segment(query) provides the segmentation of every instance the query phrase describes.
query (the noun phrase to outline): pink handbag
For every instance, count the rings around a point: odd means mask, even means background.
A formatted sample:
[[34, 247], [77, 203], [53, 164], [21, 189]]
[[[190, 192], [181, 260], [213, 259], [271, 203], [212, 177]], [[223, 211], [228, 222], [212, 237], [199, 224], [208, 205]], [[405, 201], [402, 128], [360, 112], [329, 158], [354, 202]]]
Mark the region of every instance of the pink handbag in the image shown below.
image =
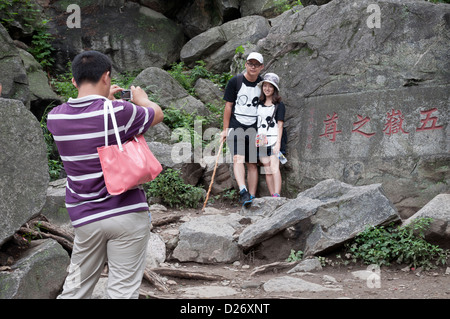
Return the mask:
[[[97, 148], [105, 182], [108, 192], [112, 195], [117, 195], [150, 181], [157, 177], [162, 170], [162, 166], [152, 153], [149, 148], [143, 136], [139, 134], [122, 145], [113, 108], [111, 100], [109, 100], [105, 102], [104, 112], [105, 130], [105, 146]], [[117, 142], [117, 145], [108, 145], [108, 108], [111, 117]]]

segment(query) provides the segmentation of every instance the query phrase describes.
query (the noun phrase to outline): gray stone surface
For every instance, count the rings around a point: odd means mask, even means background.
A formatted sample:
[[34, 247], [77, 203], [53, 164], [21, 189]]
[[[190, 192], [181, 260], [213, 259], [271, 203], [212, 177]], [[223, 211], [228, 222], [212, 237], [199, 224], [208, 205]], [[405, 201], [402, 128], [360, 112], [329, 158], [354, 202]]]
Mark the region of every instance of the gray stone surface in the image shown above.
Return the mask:
[[[381, 14], [381, 28], [370, 28], [367, 23], [371, 13], [366, 10], [373, 1], [335, 0], [321, 6], [310, 5], [293, 13], [285, 14], [284, 19], [273, 26], [267, 36], [259, 41], [254, 49], [262, 53], [266, 61], [264, 72], [273, 72], [279, 75], [283, 99], [287, 108], [286, 121], [288, 132], [288, 161], [283, 172], [286, 183], [283, 192], [292, 196], [326, 178], [334, 178], [356, 185], [382, 183], [389, 197], [399, 210], [402, 218], [408, 218], [438, 194], [449, 191], [449, 167], [450, 132], [448, 128], [450, 63], [448, 44], [449, 33], [448, 18], [450, 8], [449, 4], [435, 4], [424, 1], [384, 1], [379, 3]], [[386, 126], [393, 111], [402, 113], [404, 132], [399, 130], [391, 134]], [[436, 118], [439, 128], [431, 130], [419, 130], [425, 122], [428, 128], [432, 127], [432, 118]], [[376, 134], [365, 136], [357, 131]], [[337, 132], [335, 136], [331, 133], [335, 127]], [[338, 119], [332, 120], [335, 113]]]
[[178, 244], [174, 251], [172, 256], [180, 261], [193, 261], [203, 263], [207, 263], [226, 262], [230, 263], [239, 259], [241, 252], [237, 244], [237, 238], [234, 237], [234, 233], [242, 226], [239, 222], [243, 217], [238, 214], [231, 214], [227, 216], [221, 215], [208, 215], [195, 218], [181, 225], [179, 229], [179, 239]]
[[0, 158], [0, 246], [8, 239], [26, 222], [40, 212], [46, 200], [46, 195], [49, 178], [46, 146], [40, 124], [30, 111], [26, 109], [21, 101], [0, 98], [0, 117], [2, 121], [0, 125], [0, 143], [1, 147]]
[[429, 228], [425, 231], [425, 238], [430, 242], [450, 250], [450, 194], [440, 194], [435, 197], [414, 215], [404, 221], [403, 225], [408, 225], [416, 220], [420, 218], [433, 218]]
[[303, 251], [307, 256], [322, 252], [339, 245], [354, 237], [368, 225], [378, 225], [399, 220], [397, 211], [386, 197], [380, 184], [355, 187], [329, 178], [319, 183], [314, 187], [301, 193], [294, 199], [276, 209], [269, 217], [258, 220], [243, 230], [239, 237], [238, 245], [245, 250], [270, 238], [291, 226], [298, 228], [301, 237], [292, 241], [298, 245], [297, 249]]
[[19, 260], [18, 262], [11, 266], [11, 272], [0, 272], [0, 299], [54, 299], [57, 295], [62, 287], [67, 274], [66, 269], [70, 262], [70, 258], [67, 252], [55, 241], [50, 239], [32, 241], [32, 245]]

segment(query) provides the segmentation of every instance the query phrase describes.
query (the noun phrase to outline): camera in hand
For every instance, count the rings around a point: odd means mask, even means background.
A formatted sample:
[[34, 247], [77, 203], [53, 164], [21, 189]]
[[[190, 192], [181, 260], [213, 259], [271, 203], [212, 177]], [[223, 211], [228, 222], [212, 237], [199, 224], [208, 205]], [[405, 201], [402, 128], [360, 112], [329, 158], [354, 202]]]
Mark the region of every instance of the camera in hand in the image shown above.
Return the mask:
[[132, 94], [131, 90], [125, 90], [121, 91], [121, 99], [126, 100], [131, 100], [132, 98]]

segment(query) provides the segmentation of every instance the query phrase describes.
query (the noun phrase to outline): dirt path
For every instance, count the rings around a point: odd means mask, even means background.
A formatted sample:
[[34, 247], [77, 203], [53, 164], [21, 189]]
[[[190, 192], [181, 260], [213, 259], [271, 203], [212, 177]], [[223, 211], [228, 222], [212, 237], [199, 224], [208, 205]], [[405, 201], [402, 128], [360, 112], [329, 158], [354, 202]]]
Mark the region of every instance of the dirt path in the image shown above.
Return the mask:
[[[428, 271], [412, 270], [402, 265], [383, 267], [370, 280], [356, 277], [353, 272], [367, 270], [368, 266], [354, 264], [344, 265], [336, 261], [336, 255], [340, 252], [335, 252], [325, 257], [335, 265], [327, 265], [321, 270], [304, 273], [286, 274], [290, 268], [274, 271], [269, 271], [261, 274], [251, 275], [256, 267], [269, 263], [269, 261], [246, 258], [232, 264], [213, 264], [181, 263], [169, 258], [160, 266], [185, 272], [197, 272], [213, 275], [221, 275], [221, 279], [212, 281], [204, 280], [185, 279], [171, 276], [162, 276], [166, 282], [167, 292], [160, 291], [144, 280], [141, 288], [142, 298], [175, 299], [191, 298], [210, 299], [220, 298], [229, 299], [304, 299], [336, 299], [340, 298], [361, 299], [450, 299], [450, 275], [447, 266], [441, 267]], [[159, 234], [163, 237], [169, 233], [173, 235], [177, 233], [177, 229], [184, 219], [199, 216], [200, 210], [172, 210], [164, 212], [153, 212], [152, 220], [173, 214], [179, 214], [182, 218], [178, 222], [165, 224], [159, 227], [154, 227], [152, 231]], [[232, 205], [216, 203], [215, 207], [229, 213], [236, 212], [241, 208]], [[297, 281], [305, 281], [308, 285], [300, 291], [294, 291], [298, 288]], [[269, 286], [268, 282], [275, 284]]]

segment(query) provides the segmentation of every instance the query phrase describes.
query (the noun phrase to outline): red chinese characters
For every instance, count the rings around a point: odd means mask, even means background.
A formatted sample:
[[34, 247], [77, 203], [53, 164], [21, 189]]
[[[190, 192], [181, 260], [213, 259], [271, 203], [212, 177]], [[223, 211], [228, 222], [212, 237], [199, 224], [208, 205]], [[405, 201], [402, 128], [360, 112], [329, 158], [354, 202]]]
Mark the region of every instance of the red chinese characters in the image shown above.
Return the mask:
[[409, 134], [408, 132], [404, 131], [403, 126], [404, 117], [403, 116], [400, 110], [396, 110], [392, 109], [392, 113], [387, 112], [387, 122], [385, 123], [385, 127], [383, 130], [384, 133], [388, 135], [396, 134], [401, 132], [405, 134]]
[[[421, 131], [438, 129], [442, 129], [444, 127], [442, 126], [436, 126], [438, 118], [436, 117], [431, 117], [431, 113], [436, 112], [438, 108], [434, 108], [429, 110], [424, 111], [420, 111], [421, 115], [425, 115], [426, 116], [425, 119], [421, 119], [420, 121], [422, 122], [422, 126], [418, 128], [416, 128], [416, 131]], [[430, 121], [431, 121], [431, 125], [428, 125]]]
[[[401, 111], [392, 109], [391, 112], [387, 112], [386, 119], [383, 131], [386, 135], [392, 136], [394, 134], [410, 134], [404, 129], [405, 119]], [[420, 127], [416, 127], [416, 132], [427, 131], [432, 130], [441, 129], [445, 126], [438, 125], [438, 117], [431, 115], [439, 110], [436, 107], [428, 110], [420, 111], [421, 117], [420, 121], [421, 123]], [[342, 133], [342, 131], [338, 129], [338, 115], [334, 112], [332, 116], [327, 113], [327, 119], [323, 121], [325, 125], [324, 133], [318, 136], [321, 137], [326, 137], [332, 142], [336, 141], [337, 134]], [[364, 116], [357, 114], [357, 121], [353, 123], [352, 133], [357, 133], [365, 137], [369, 138], [375, 135], [375, 132], [369, 132], [364, 126], [372, 120], [368, 116]]]
[[321, 137], [326, 136], [330, 141], [334, 142], [336, 139], [336, 134], [343, 132], [337, 130], [337, 125], [336, 120], [337, 122], [338, 117], [336, 113], [335, 113], [331, 116], [327, 114], [327, 120], [324, 120], [325, 126], [325, 132], [319, 136]]
[[358, 133], [368, 138], [374, 135], [376, 134], [374, 133], [368, 133], [361, 130], [362, 127], [367, 124], [370, 120], [370, 118], [368, 117], [363, 118], [361, 115], [357, 115], [359, 121], [353, 123], [354, 128], [355, 127], [352, 131], [352, 133]]

